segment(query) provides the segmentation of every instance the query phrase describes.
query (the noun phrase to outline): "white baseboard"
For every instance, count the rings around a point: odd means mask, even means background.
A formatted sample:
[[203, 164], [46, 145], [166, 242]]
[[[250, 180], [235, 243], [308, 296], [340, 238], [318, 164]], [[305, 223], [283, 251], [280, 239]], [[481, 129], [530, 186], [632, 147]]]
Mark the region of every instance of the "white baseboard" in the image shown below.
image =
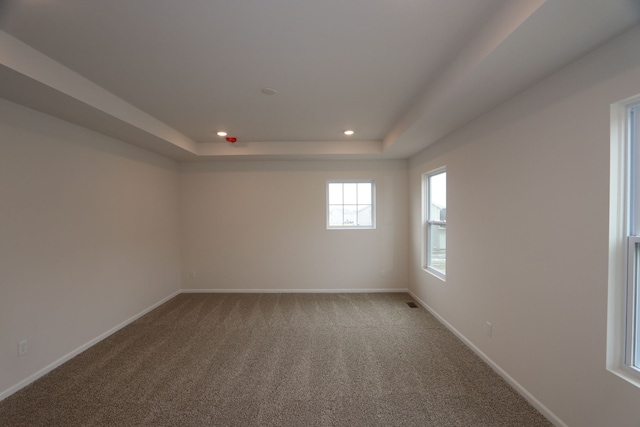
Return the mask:
[[4, 391], [0, 392], [0, 401], [6, 398], [35, 381], [74, 357], [116, 332], [144, 315], [181, 293], [180, 289], [144, 310], [91, 340], [84, 344], [57, 360]]
[[441, 323], [462, 341], [468, 347], [475, 353], [508, 383], [534, 407], [548, 419], [552, 423], [558, 427], [568, 427], [563, 421], [538, 400], [534, 396], [512, 377], [484, 353], [454, 327], [411, 291], [409, 289], [408, 293], [428, 311]]
[[407, 288], [376, 288], [374, 289], [183, 289], [181, 293], [253, 293], [257, 294], [264, 293], [407, 293], [409, 292]]

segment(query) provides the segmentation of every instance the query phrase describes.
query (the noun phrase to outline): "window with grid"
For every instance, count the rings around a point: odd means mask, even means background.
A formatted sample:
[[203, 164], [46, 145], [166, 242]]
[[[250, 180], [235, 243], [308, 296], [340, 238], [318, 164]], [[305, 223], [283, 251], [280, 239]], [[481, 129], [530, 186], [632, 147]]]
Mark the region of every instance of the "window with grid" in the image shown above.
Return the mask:
[[627, 185], [628, 190], [627, 211], [627, 279], [626, 312], [625, 363], [630, 370], [640, 376], [640, 102], [628, 107], [627, 112], [627, 154], [628, 162]]
[[424, 175], [423, 181], [424, 211], [423, 209], [424, 225], [424, 267], [430, 272], [443, 279], [446, 274], [446, 222], [447, 200], [446, 169], [441, 168]]
[[371, 229], [375, 228], [375, 187], [373, 181], [329, 181], [327, 184], [327, 229]]

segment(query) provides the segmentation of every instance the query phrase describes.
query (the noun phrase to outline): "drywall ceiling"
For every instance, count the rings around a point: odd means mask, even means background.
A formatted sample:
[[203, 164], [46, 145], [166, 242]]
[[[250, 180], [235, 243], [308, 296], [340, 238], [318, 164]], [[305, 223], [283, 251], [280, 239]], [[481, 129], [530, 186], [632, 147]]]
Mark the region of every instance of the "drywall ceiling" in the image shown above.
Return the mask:
[[[5, 0], [0, 5], [0, 96], [178, 160], [282, 158], [406, 158], [639, 22], [639, 2], [632, 0], [268, 0]], [[239, 140], [231, 145], [215, 133], [222, 129]], [[276, 94], [263, 94], [263, 88], [275, 88]], [[347, 128], [356, 131], [352, 137], [342, 134]]]

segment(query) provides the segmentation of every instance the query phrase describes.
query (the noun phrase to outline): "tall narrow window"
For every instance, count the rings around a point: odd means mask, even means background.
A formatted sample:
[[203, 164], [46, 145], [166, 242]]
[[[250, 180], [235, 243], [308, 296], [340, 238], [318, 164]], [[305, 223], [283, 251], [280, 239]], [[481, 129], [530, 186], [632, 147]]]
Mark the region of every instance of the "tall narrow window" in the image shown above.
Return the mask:
[[425, 227], [425, 266], [427, 270], [442, 278], [446, 275], [446, 218], [447, 212], [446, 169], [442, 168], [424, 175], [424, 179], [423, 183], [425, 195], [424, 217]]
[[609, 284], [608, 301], [607, 356], [607, 370], [640, 388], [640, 94], [611, 105], [611, 124], [609, 205], [609, 259], [608, 280]]
[[627, 286], [626, 327], [625, 364], [640, 375], [640, 103], [628, 107], [628, 147], [629, 171], [627, 180], [628, 194], [628, 211], [627, 215], [628, 221]]
[[327, 228], [332, 229], [371, 229], [375, 228], [375, 187], [373, 181], [329, 181], [327, 185]]

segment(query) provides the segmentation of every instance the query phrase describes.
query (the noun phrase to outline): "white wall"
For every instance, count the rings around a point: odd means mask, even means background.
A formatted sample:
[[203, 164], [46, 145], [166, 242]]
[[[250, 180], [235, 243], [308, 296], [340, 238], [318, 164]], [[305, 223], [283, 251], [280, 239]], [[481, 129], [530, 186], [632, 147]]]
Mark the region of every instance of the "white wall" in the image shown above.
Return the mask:
[[[178, 233], [178, 187], [176, 166], [174, 162], [123, 143], [0, 99], [0, 394], [83, 345], [179, 290], [180, 280]], [[28, 353], [21, 357], [17, 357], [18, 341], [28, 339]]]
[[[183, 288], [219, 290], [361, 290], [406, 289], [408, 285], [408, 186], [407, 161], [258, 161], [181, 164], [180, 169], [183, 236]], [[326, 230], [326, 182], [330, 179], [375, 179], [377, 203], [377, 228], [373, 230]]]
[[[640, 390], [606, 370], [610, 104], [640, 93], [640, 27], [635, 29], [570, 66], [411, 159], [410, 163], [411, 245], [410, 289], [424, 302], [568, 426], [640, 426]], [[448, 168], [448, 255], [446, 284], [421, 269], [421, 174], [442, 165]], [[493, 337], [485, 336], [485, 321], [493, 323]]]

